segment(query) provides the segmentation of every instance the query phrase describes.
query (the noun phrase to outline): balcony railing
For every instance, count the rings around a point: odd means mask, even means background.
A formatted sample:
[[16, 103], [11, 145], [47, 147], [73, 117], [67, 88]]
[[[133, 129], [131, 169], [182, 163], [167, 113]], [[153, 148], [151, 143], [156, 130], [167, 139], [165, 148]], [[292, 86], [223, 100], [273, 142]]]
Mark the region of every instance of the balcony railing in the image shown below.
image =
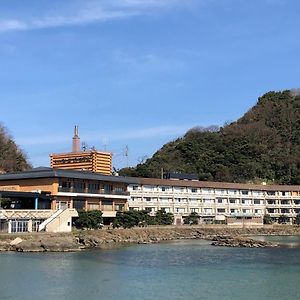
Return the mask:
[[75, 193], [80, 193], [93, 194], [97, 194], [102, 195], [100, 194], [117, 195], [121, 195], [126, 196], [130, 195], [130, 193], [126, 191], [118, 191], [114, 190], [110, 191], [102, 189], [98, 190], [92, 190], [80, 189], [63, 187], [59, 187], [58, 190], [58, 192]]

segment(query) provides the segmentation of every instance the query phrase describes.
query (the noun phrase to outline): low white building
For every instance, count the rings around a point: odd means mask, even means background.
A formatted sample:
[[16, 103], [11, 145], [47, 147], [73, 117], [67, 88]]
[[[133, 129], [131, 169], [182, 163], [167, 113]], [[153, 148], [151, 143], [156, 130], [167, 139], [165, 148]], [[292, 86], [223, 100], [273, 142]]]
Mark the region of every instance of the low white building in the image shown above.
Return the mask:
[[[300, 186], [259, 185], [213, 182], [207, 182], [192, 180], [181, 180], [140, 178], [136, 178], [136, 183], [128, 184], [128, 190], [130, 194], [129, 205], [129, 210], [146, 210], [153, 214], [160, 209], [174, 214], [176, 224], [182, 224], [184, 218], [192, 212], [196, 212], [200, 217], [200, 223], [225, 222], [228, 218], [228, 224], [238, 224], [243, 219], [248, 221], [242, 221], [248, 224], [262, 224], [264, 215], [269, 214], [276, 222], [281, 214], [288, 217], [291, 222], [300, 211]], [[239, 221], [233, 222], [234, 218]]]

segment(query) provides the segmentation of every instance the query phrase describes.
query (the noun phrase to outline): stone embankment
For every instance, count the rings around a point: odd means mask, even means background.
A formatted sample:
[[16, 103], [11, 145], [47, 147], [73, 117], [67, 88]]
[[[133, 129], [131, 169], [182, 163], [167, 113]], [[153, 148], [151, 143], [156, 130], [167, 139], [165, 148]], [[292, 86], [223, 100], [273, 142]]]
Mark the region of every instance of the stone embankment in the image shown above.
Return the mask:
[[211, 240], [213, 245], [219, 246], [240, 247], [271, 247], [276, 245], [267, 242], [257, 241], [248, 237], [252, 235], [300, 235], [300, 227], [283, 225], [285, 226], [267, 226], [260, 228], [232, 228], [225, 226], [163, 226], [126, 229], [111, 229], [105, 228], [98, 230], [75, 231], [71, 233], [35, 233], [13, 234], [0, 234], [0, 251], [39, 252], [55, 252], [80, 251], [85, 249], [113, 247], [119, 245], [130, 243], [144, 244], [151, 243], [156, 243], [162, 241], [185, 239], [200, 239]]

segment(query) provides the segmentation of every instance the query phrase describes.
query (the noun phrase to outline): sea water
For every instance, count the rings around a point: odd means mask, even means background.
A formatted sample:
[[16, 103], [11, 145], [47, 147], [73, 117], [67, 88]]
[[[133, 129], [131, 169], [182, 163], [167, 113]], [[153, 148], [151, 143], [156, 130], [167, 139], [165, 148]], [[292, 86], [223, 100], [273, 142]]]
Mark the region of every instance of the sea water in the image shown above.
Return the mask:
[[272, 248], [231, 248], [211, 246], [209, 242], [198, 240], [188, 240], [156, 244], [144, 245], [133, 245], [117, 249], [103, 250], [97, 250], [73, 253], [0, 253], [0, 299], [108, 299], [140, 300], [155, 299], [255, 299], [300, 299], [300, 248], [296, 247]]

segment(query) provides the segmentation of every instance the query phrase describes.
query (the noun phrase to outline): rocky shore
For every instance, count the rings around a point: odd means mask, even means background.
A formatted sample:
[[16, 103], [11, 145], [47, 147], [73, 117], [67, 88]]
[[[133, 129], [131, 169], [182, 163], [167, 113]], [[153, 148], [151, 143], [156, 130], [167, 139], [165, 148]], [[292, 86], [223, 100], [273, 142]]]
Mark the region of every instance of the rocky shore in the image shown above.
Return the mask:
[[0, 251], [39, 252], [57, 252], [80, 251], [87, 249], [112, 247], [124, 244], [132, 243], [141, 244], [156, 243], [162, 241], [185, 239], [203, 239], [212, 241], [212, 245], [218, 246], [237, 247], [273, 247], [278, 246], [271, 243], [256, 240], [249, 237], [252, 235], [300, 235], [300, 227], [284, 225], [285, 226], [267, 226], [260, 228], [232, 228], [224, 226], [170, 226], [137, 228], [127, 229], [111, 229], [105, 228], [98, 230], [74, 231], [71, 233], [35, 233], [13, 234], [0, 234]]

